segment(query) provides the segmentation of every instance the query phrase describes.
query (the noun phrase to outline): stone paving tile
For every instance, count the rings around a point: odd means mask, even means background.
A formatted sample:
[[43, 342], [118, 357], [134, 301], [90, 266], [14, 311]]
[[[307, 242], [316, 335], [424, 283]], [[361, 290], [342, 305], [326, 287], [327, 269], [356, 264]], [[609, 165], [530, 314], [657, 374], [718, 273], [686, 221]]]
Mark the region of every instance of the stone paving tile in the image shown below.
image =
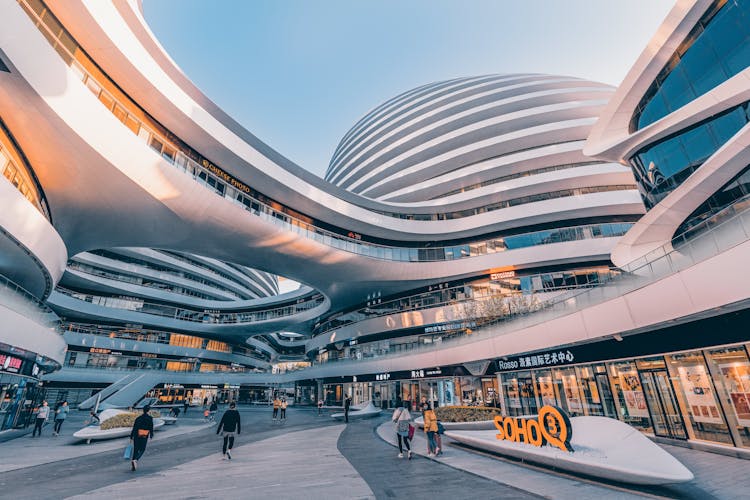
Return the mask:
[[125, 498], [148, 498], [155, 495], [164, 500], [220, 498], [266, 498], [289, 499], [309, 498], [342, 499], [374, 499], [372, 491], [337, 449], [336, 444], [344, 426], [338, 425], [330, 427], [284, 433], [278, 436], [237, 447], [233, 452], [233, 460], [222, 460], [218, 453], [145, 477], [139, 477], [72, 497], [77, 500], [100, 498], [116, 499]]
[[693, 472], [695, 476], [694, 483], [702, 489], [708, 495], [714, 498], [732, 500], [740, 498], [750, 498], [750, 460], [732, 457], [676, 446], [660, 445], [679, 460]]
[[[28, 467], [0, 474], [0, 498], [60, 499], [132, 479], [127, 461], [121, 457], [126, 441], [118, 441], [116, 449], [47, 463], [44, 448], [35, 450], [40, 465]], [[219, 456], [221, 441], [212, 428], [149, 443], [146, 453], [139, 466], [138, 477], [146, 477], [193, 460], [210, 455]], [[238, 446], [299, 430], [323, 427], [336, 424], [328, 417], [315, 417], [311, 411], [288, 409], [288, 422], [284, 424], [272, 423], [269, 411], [259, 409], [239, 408], [242, 418], [243, 432], [236, 442]], [[29, 442], [30, 438], [11, 441], [15, 447], [24, 447], [24, 441]], [[207, 484], [221, 483], [221, 477], [204, 478]], [[0, 447], [0, 462], [6, 460], [7, 455], [3, 456], [5, 446], [10, 443], [3, 443]], [[82, 449], [87, 445], [73, 446], [73, 450]], [[50, 437], [48, 443], [53, 447], [55, 442]], [[159, 496], [153, 493], [149, 498]]]
[[374, 428], [382, 420], [351, 421], [339, 439], [338, 448], [368, 484], [378, 499], [402, 498], [407, 499], [428, 499], [432, 500], [447, 499], [537, 499], [541, 497], [451, 467], [416, 456], [411, 460], [399, 459], [397, 450], [374, 435]]

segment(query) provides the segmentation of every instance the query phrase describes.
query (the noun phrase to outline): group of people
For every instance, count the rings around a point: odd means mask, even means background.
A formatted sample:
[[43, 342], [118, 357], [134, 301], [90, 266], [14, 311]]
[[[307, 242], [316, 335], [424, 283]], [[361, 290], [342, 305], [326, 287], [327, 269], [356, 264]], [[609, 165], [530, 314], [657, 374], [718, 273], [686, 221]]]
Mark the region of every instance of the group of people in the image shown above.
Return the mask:
[[[35, 423], [32, 434], [32, 438], [37, 436], [41, 437], [42, 431], [44, 425], [50, 417], [51, 413], [51, 409], [47, 401], [43, 401], [36, 414]], [[58, 436], [61, 431], [62, 426], [70, 410], [67, 401], [63, 401], [58, 403], [54, 412], [54, 426], [52, 436]]]
[[[409, 409], [410, 403], [406, 400], [401, 407], [397, 408], [394, 412], [392, 418], [397, 436], [399, 451], [398, 458], [404, 458], [404, 447], [406, 450], [408, 459], [412, 459], [411, 441], [415, 432], [415, 428], [413, 424], [413, 418]], [[440, 424], [431, 404], [423, 400], [419, 407], [422, 413], [424, 424], [424, 431], [427, 437], [427, 448], [428, 456], [437, 456], [442, 454], [442, 424]]]
[[[130, 435], [130, 443], [129, 450], [131, 467], [131, 471], [136, 471], [138, 467], [138, 460], [140, 460], [146, 449], [148, 440], [153, 438], [153, 417], [149, 414], [151, 407], [147, 405], [142, 408], [142, 414], [135, 419]], [[216, 431], [217, 435], [221, 434], [223, 439], [222, 452], [222, 459], [232, 459], [231, 452], [234, 444], [235, 436], [240, 434], [241, 430], [241, 424], [240, 415], [235, 402], [231, 402], [222, 417]]]
[[286, 411], [288, 404], [285, 398], [280, 398], [276, 396], [273, 401], [273, 414], [272, 419], [279, 422], [286, 421]]

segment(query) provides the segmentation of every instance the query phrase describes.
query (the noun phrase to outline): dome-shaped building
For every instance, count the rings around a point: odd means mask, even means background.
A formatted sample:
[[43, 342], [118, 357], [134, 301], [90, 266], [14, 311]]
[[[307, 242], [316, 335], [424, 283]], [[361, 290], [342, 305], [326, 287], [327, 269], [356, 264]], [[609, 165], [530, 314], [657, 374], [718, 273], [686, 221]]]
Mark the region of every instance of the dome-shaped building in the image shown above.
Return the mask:
[[517, 198], [576, 188], [594, 192], [635, 188], [632, 178], [624, 167], [591, 159], [583, 155], [582, 148], [591, 127], [614, 91], [610, 86], [573, 77], [532, 74], [513, 74], [454, 79], [430, 84], [405, 92], [370, 111], [343, 137], [334, 154], [325, 177], [328, 181], [353, 192], [381, 201], [401, 203], [417, 203], [443, 198], [446, 205], [457, 202], [469, 203], [479, 207], [487, 204], [488, 197]]

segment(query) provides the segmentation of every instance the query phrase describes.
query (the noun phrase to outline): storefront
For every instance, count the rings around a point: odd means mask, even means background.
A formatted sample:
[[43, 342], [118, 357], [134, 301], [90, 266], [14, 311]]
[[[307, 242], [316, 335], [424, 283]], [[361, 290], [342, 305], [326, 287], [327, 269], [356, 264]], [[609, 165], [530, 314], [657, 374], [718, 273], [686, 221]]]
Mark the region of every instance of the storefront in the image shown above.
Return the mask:
[[32, 353], [4, 344], [0, 344], [0, 431], [9, 429], [26, 427], [32, 423], [34, 411], [40, 406], [45, 396], [45, 392], [39, 377], [45, 372], [51, 371], [59, 365], [51, 364], [45, 359]]
[[494, 364], [487, 362], [480, 366], [480, 375], [471, 375], [478, 372], [472, 366], [472, 371], [463, 365], [353, 376], [323, 380], [324, 404], [341, 406], [346, 395], [352, 398], [352, 404], [359, 404], [371, 400], [375, 406], [385, 409], [399, 407], [405, 401], [409, 401], [414, 409], [419, 402], [429, 402], [433, 407], [463, 405], [472, 405], [481, 406], [498, 404], [498, 381], [494, 374]]
[[209, 404], [214, 401], [221, 404], [225, 404], [231, 401], [238, 401], [240, 390], [240, 385], [224, 384], [175, 384], [165, 383], [158, 385], [146, 394], [146, 397], [157, 398], [160, 404], [182, 404], [187, 400], [191, 406], [201, 406], [205, 404]]
[[[618, 419], [648, 434], [679, 440], [704, 441], [716, 444], [750, 448], [750, 361], [748, 355], [749, 343], [739, 343], [601, 361], [590, 359], [605, 356], [618, 346], [617, 341], [605, 344], [566, 348], [498, 360], [501, 407], [509, 415], [534, 415], [542, 405], [557, 405], [573, 416], [605, 416]], [[638, 343], [624, 340], [618, 351], [640, 350]]]

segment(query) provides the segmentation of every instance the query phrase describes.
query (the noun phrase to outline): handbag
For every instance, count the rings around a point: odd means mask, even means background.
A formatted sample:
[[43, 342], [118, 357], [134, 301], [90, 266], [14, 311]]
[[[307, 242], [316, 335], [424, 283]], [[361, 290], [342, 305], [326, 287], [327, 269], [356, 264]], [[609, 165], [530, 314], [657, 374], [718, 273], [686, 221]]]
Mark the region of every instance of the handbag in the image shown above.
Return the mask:
[[132, 459], [133, 453], [133, 444], [128, 444], [125, 449], [123, 456], [124, 459]]
[[415, 427], [413, 425], [409, 424], [408, 435], [409, 440], [413, 439], [415, 431]]

